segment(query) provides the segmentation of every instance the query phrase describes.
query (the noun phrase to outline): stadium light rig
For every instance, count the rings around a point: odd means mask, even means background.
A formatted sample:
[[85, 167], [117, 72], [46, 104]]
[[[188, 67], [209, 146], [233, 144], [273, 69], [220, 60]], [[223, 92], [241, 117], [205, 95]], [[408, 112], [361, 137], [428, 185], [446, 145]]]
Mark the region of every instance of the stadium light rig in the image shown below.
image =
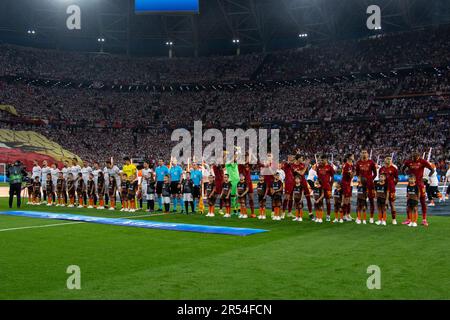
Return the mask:
[[308, 37], [308, 34], [306, 33], [301, 33], [297, 36], [300, 38], [304, 38]]
[[240, 40], [238, 39], [234, 39], [231, 41], [235, 44], [239, 44], [240, 42]]
[[28, 29], [30, 30], [27, 30], [27, 34], [34, 35], [36, 34], [36, 31], [32, 29]]
[[167, 41], [165, 44], [167, 45], [165, 46], [172, 46], [175, 44], [171, 41]]
[[105, 38], [98, 38], [97, 41], [99, 42], [103, 42], [101, 43], [105, 42]]

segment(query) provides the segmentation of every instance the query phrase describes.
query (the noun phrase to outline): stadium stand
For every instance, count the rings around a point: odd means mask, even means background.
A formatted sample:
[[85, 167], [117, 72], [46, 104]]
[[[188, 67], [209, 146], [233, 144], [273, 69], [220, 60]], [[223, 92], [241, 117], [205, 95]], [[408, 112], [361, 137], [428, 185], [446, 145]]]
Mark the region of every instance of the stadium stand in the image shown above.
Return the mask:
[[[342, 155], [346, 152], [355, 152], [365, 146], [373, 149], [374, 156], [396, 153], [396, 161], [401, 161], [414, 149], [434, 148], [433, 161], [442, 165], [441, 171], [445, 170], [445, 160], [449, 158], [448, 118], [450, 114], [449, 56], [450, 42], [448, 26], [436, 29], [395, 34], [360, 40], [343, 41], [321, 46], [236, 57], [184, 58], [177, 59], [147, 58], [127, 58], [120, 56], [61, 52], [4, 45], [0, 51], [0, 104], [14, 106], [16, 114], [0, 109], [2, 128], [32, 130], [42, 134], [84, 159], [103, 160], [113, 156], [119, 160], [124, 155], [149, 158], [170, 157], [170, 132], [175, 128], [192, 126], [194, 120], [201, 120], [208, 126], [227, 128], [235, 126], [281, 127], [282, 137], [282, 156], [297, 150], [310, 157], [318, 153]], [[131, 90], [131, 86], [145, 86], [158, 85], [151, 90]], [[192, 90], [171, 84], [187, 83]], [[49, 84], [41, 79], [59, 80]], [[22, 77], [27, 77], [27, 82], [21, 81]], [[209, 83], [208, 89], [201, 83]]]

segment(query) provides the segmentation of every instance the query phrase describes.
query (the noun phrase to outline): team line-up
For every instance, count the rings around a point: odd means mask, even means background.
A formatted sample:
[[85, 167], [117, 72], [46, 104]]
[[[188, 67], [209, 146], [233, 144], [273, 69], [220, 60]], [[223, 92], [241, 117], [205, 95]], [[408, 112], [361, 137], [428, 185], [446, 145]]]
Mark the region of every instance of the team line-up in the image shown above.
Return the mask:
[[[195, 213], [197, 209], [203, 210], [203, 199], [207, 201], [208, 209], [207, 217], [214, 217], [217, 200], [219, 204], [219, 212], [225, 218], [230, 218], [232, 213], [242, 219], [251, 218], [266, 219], [266, 201], [271, 198], [272, 220], [281, 220], [286, 217], [293, 217], [293, 221], [303, 222], [303, 198], [306, 202], [309, 218], [317, 223], [322, 223], [324, 219], [324, 207], [327, 207], [325, 220], [336, 224], [354, 220], [358, 224], [366, 224], [369, 211], [369, 223], [385, 226], [387, 219], [387, 210], [390, 206], [392, 224], [397, 225], [395, 202], [396, 198], [396, 186], [398, 182], [398, 168], [393, 164], [390, 156], [385, 158], [384, 165], [378, 168], [377, 164], [369, 158], [368, 150], [363, 150], [357, 162], [352, 154], [345, 155], [341, 181], [334, 181], [335, 169], [324, 154], [314, 165], [309, 165], [301, 155], [289, 156], [287, 161], [278, 164], [276, 168], [270, 163], [256, 165], [260, 173], [255, 189], [251, 176], [252, 165], [247, 161], [244, 165], [233, 162], [221, 165], [194, 162], [191, 166], [180, 166], [174, 158], [167, 167], [163, 160], [159, 160], [155, 168], [151, 168], [148, 161], [144, 161], [142, 169], [138, 170], [128, 157], [124, 158], [122, 170], [111, 161], [106, 161], [106, 167], [101, 170], [99, 162], [94, 162], [91, 168], [86, 161], [81, 168], [76, 158], [70, 163], [65, 160], [63, 169], [58, 169], [56, 163], [49, 166], [45, 160], [40, 167], [36, 160], [32, 172], [32, 179], [27, 182], [28, 204], [34, 205], [39, 204], [84, 208], [82, 207], [115, 210], [117, 201], [121, 202], [120, 211], [134, 212], [143, 208], [143, 202], [147, 201], [147, 212], [178, 212], [178, 203], [183, 214]], [[407, 217], [403, 224], [413, 227], [417, 226], [419, 201], [422, 209], [422, 224], [428, 227], [425, 197], [424, 170], [430, 178], [436, 174], [434, 167], [426, 160], [422, 159], [418, 153], [413, 153], [410, 160], [405, 161], [403, 165], [409, 176], [406, 190], [407, 204]], [[351, 202], [354, 177], [357, 177], [356, 188], [356, 220], [351, 216]], [[335, 220], [331, 220], [331, 202], [333, 198]], [[255, 214], [255, 191], [260, 213]], [[378, 220], [374, 220], [375, 208], [378, 214]]]

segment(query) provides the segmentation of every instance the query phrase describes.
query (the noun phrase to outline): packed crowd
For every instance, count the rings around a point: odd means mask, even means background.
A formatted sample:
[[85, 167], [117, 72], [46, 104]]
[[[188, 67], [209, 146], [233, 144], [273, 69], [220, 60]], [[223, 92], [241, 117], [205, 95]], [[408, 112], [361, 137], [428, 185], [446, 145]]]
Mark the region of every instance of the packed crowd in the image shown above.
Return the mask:
[[303, 76], [319, 76], [358, 73], [364, 73], [388, 71], [393, 69], [425, 64], [436, 66], [448, 65], [450, 61], [448, 54], [450, 47], [450, 34], [447, 26], [434, 29], [427, 29], [411, 32], [406, 32], [390, 35], [380, 35], [369, 39], [342, 41], [326, 45], [326, 47], [309, 47], [272, 53], [266, 60], [259, 78], [286, 79], [297, 78]]
[[[173, 144], [170, 139], [172, 130], [181, 127], [192, 127], [194, 120], [202, 120], [205, 127], [226, 128], [255, 126], [281, 129], [281, 152], [284, 157], [294, 149], [311, 158], [316, 154], [325, 152], [331, 156], [359, 150], [364, 146], [373, 150], [374, 157], [392, 154], [400, 161], [414, 149], [426, 150], [433, 148], [433, 161], [445, 167], [445, 161], [449, 159], [448, 112], [450, 108], [448, 97], [450, 89], [448, 69], [434, 72], [414, 72], [409, 75], [376, 79], [347, 78], [335, 82], [317, 81], [289, 86], [269, 86], [257, 89], [243, 86], [234, 90], [220, 90], [157, 92], [121, 92], [83, 88], [46, 87], [0, 81], [0, 104], [13, 105], [17, 110], [19, 117], [0, 110], [0, 127], [38, 131], [84, 159], [104, 160], [110, 157], [121, 158], [125, 155], [142, 158], [168, 158]], [[65, 52], [0, 45], [0, 75], [21, 74], [36, 77], [101, 81], [117, 83], [234, 81], [252, 76], [259, 69], [261, 79], [292, 78], [302, 74], [308, 76], [377, 71], [420, 64], [448, 65], [449, 33], [441, 28], [342, 42], [297, 50], [271, 53], [265, 59], [260, 55], [190, 59], [129, 58], [118, 56]]]
[[168, 58], [127, 57], [118, 55], [66, 52], [21, 47], [4, 44], [0, 45], [0, 75], [22, 75], [35, 78], [58, 79], [68, 79], [80, 81], [95, 81], [99, 83], [134, 84], [163, 83], [191, 83], [226, 82], [244, 80], [254, 77], [265, 80], [279, 79], [283, 80], [307, 76], [316, 77], [345, 74], [389, 71], [394, 69], [427, 64], [434, 66], [444, 66], [449, 64], [450, 34], [448, 25], [435, 28], [412, 31], [393, 34], [384, 34], [358, 40], [349, 40], [303, 47], [303, 48], [273, 52], [267, 54], [253, 54], [230, 57]]
[[94, 81], [98, 83], [132, 84], [157, 83], [193, 83], [219, 81], [223, 82], [244, 80], [249, 79], [263, 59], [262, 55], [255, 54], [232, 57], [169, 58], [128, 58], [124, 56], [94, 53], [65, 52], [32, 48], [26, 48], [4, 44], [0, 46], [0, 75], [22, 75], [30, 77], [50, 79], [70, 79], [80, 81]]

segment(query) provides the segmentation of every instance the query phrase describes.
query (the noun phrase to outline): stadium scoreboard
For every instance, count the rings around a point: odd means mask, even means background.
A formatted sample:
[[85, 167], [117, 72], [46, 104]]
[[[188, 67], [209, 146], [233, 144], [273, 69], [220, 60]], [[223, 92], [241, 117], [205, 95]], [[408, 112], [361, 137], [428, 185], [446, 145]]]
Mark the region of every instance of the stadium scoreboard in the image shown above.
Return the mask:
[[166, 13], [192, 13], [194, 14], [199, 13], [199, 0], [135, 0], [135, 11], [137, 14]]

